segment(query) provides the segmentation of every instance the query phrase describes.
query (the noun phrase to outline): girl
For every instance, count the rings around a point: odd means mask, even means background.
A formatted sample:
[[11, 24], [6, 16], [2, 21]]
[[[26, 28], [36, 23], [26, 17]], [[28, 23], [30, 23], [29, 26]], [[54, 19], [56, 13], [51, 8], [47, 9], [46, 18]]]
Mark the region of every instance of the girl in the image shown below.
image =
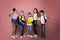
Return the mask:
[[32, 36], [32, 26], [33, 18], [30, 12], [29, 11], [27, 20], [28, 32], [28, 37], [34, 38]]
[[34, 32], [35, 36], [34, 34], [35, 39], [37, 36], [37, 32], [36, 28], [38, 23], [38, 12], [37, 8], [34, 8], [33, 13], [33, 20]]
[[11, 19], [13, 27], [13, 29], [12, 36], [10, 37], [14, 38], [18, 36], [16, 35], [18, 23], [17, 21], [18, 13], [16, 9], [14, 8], [11, 10], [14, 12], [8, 15], [12, 18]]
[[24, 28], [25, 20], [24, 11], [22, 11], [20, 12], [21, 16], [20, 14], [19, 19], [20, 31], [20, 37], [21, 39], [24, 35]]

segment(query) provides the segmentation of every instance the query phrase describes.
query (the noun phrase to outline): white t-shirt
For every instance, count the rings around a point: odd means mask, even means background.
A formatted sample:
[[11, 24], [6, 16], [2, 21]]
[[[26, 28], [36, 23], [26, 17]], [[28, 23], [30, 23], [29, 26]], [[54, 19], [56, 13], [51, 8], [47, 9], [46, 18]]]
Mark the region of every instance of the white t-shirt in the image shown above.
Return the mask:
[[12, 14], [12, 19], [15, 19], [16, 20], [18, 16], [18, 13], [16, 12]]
[[[45, 20], [46, 18], [47, 20], [46, 14], [44, 17], [43, 15], [39, 17], [39, 19], [41, 22], [41, 24], [45, 24]], [[45, 19], [44, 18], [45, 16]]]

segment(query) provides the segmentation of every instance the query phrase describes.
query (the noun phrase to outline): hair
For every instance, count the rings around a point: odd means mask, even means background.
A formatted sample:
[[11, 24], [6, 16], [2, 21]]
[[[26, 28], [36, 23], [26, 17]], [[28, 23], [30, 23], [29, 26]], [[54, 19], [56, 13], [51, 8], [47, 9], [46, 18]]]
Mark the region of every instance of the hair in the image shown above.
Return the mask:
[[11, 9], [14, 11], [17, 9], [15, 8]]
[[33, 13], [35, 9], [37, 14], [38, 14], [38, 10], [39, 9], [35, 8], [33, 9]]
[[21, 12], [20, 10], [20, 14], [22, 11], [24, 13], [23, 9]]
[[44, 13], [44, 10], [40, 10], [40, 14], [41, 12]]
[[34, 8], [33, 11], [33, 13], [35, 9], [36, 11], [38, 18], [40, 14], [39, 13], [37, 8]]
[[31, 15], [30, 11], [29, 13], [28, 11], [28, 16], [30, 14]]

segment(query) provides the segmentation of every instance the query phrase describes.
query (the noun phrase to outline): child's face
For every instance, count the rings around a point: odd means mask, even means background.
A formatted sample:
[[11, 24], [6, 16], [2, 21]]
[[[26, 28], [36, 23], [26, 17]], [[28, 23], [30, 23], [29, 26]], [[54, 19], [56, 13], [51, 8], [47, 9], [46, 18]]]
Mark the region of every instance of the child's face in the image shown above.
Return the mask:
[[36, 10], [34, 10], [34, 13], [36, 13]]
[[28, 17], [32, 16], [30, 15], [32, 14], [28, 14]]
[[44, 15], [42, 12], [39, 14]]
[[12, 11], [14, 12], [18, 11], [16, 10]]
[[21, 12], [21, 15], [24, 15], [24, 12]]

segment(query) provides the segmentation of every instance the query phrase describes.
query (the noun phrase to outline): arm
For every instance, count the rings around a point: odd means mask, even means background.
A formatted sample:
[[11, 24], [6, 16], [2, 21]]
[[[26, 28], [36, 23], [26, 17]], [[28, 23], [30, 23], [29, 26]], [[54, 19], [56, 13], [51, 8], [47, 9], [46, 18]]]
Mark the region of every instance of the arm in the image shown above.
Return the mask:
[[12, 16], [14, 14], [11, 13], [7, 16]]

